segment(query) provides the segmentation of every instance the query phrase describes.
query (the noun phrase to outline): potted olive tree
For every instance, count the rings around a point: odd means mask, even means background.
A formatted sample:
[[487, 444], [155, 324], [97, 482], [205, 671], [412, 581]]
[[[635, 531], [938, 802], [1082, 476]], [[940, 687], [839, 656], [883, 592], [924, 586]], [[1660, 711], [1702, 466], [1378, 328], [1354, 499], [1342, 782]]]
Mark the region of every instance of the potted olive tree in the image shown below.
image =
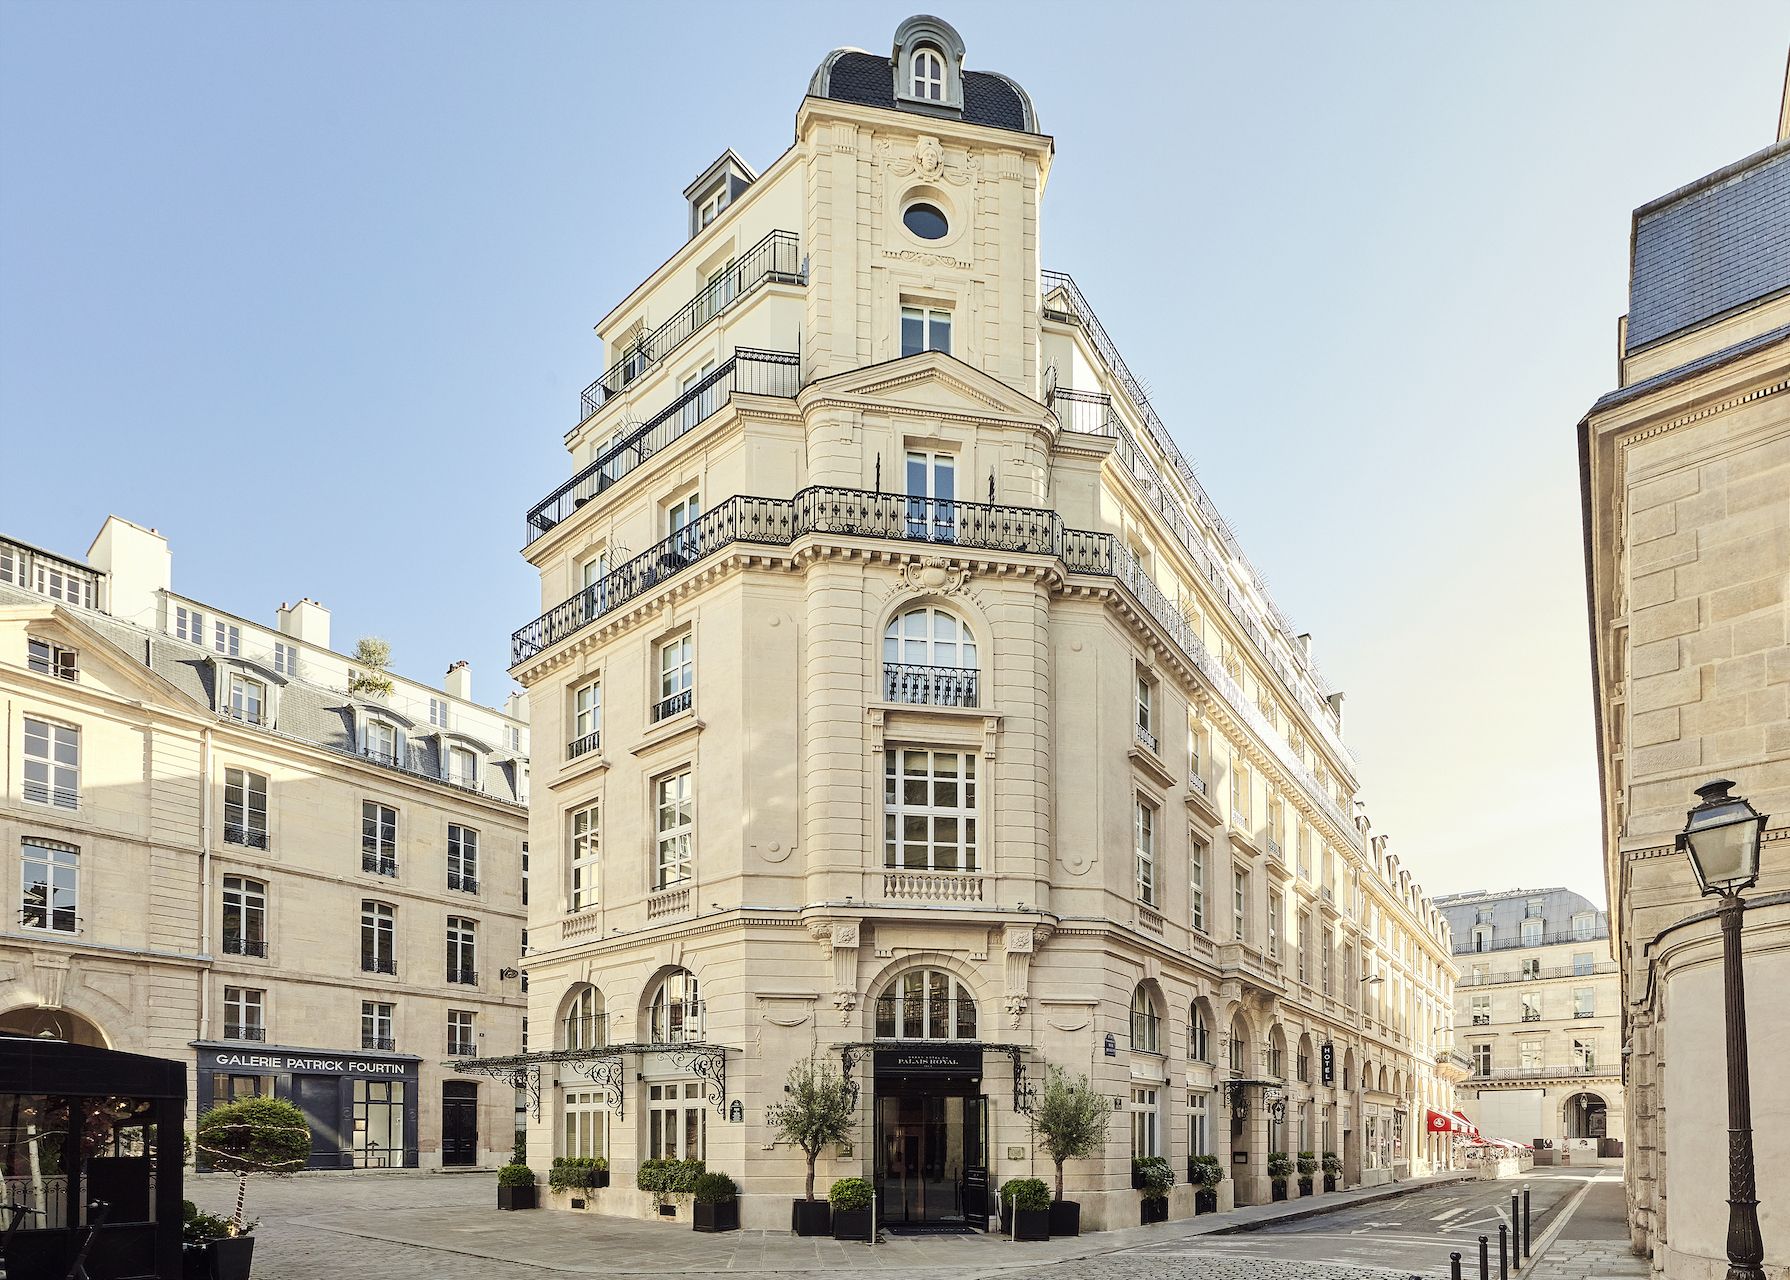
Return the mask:
[[769, 1107], [768, 1116], [780, 1139], [795, 1145], [805, 1154], [807, 1164], [805, 1198], [792, 1203], [792, 1231], [799, 1236], [824, 1236], [830, 1232], [830, 1212], [828, 1201], [815, 1201], [814, 1190], [817, 1158], [826, 1146], [843, 1142], [851, 1136], [855, 1124], [856, 1098], [844, 1076], [832, 1067], [808, 1061], [796, 1064], [790, 1071], [785, 1086], [786, 1099]]
[[1269, 1152], [1268, 1163], [1268, 1170], [1272, 1183], [1272, 1201], [1285, 1201], [1288, 1197], [1287, 1181], [1293, 1174], [1293, 1162], [1286, 1152]]
[[1301, 1196], [1311, 1196], [1314, 1192], [1313, 1176], [1318, 1168], [1318, 1159], [1313, 1151], [1300, 1151], [1297, 1156], [1297, 1168], [1299, 1175], [1299, 1187]]
[[1167, 1221], [1168, 1213], [1168, 1194], [1173, 1182], [1173, 1172], [1166, 1159], [1159, 1157], [1144, 1157], [1133, 1160], [1133, 1185], [1143, 1193], [1140, 1209], [1140, 1224], [1145, 1225]]
[[1325, 1151], [1322, 1157], [1321, 1164], [1324, 1175], [1324, 1191], [1333, 1193], [1338, 1187], [1338, 1181], [1343, 1171], [1342, 1159], [1334, 1151]]
[[1217, 1212], [1217, 1185], [1225, 1176], [1224, 1168], [1215, 1155], [1198, 1155], [1191, 1158], [1189, 1164], [1189, 1181], [1195, 1188], [1195, 1214]]
[[1008, 1181], [1003, 1188], [1003, 1198], [1012, 1204], [1012, 1238], [1016, 1241], [1044, 1241], [1050, 1238], [1051, 1205], [1050, 1190], [1041, 1179], [1025, 1178]]
[[1079, 1236], [1080, 1204], [1064, 1200], [1064, 1162], [1073, 1159], [1087, 1159], [1103, 1146], [1111, 1109], [1106, 1097], [1093, 1088], [1085, 1075], [1072, 1080], [1062, 1069], [1052, 1066], [1032, 1117], [1039, 1141], [1055, 1167], [1054, 1197], [1050, 1207], [1050, 1234], [1064, 1236]]
[[705, 1172], [694, 1180], [692, 1192], [694, 1201], [693, 1216], [693, 1230], [709, 1233], [737, 1230], [739, 1226], [739, 1211], [736, 1185], [729, 1176], [718, 1172]]
[[311, 1134], [303, 1113], [292, 1102], [268, 1097], [252, 1097], [213, 1107], [199, 1116], [196, 1126], [195, 1153], [206, 1156], [213, 1168], [238, 1174], [237, 1198], [227, 1235], [205, 1242], [210, 1274], [219, 1280], [247, 1278], [252, 1261], [253, 1239], [245, 1230], [243, 1218], [248, 1176], [253, 1173], [278, 1174], [295, 1172], [306, 1166], [311, 1148]]
[[835, 1240], [869, 1242], [873, 1239], [872, 1205], [874, 1198], [874, 1189], [868, 1180], [858, 1177], [849, 1177], [835, 1181], [829, 1191], [828, 1200], [831, 1212], [832, 1233]]
[[498, 1209], [503, 1210], [527, 1210], [537, 1208], [537, 1182], [535, 1172], [527, 1164], [511, 1163], [500, 1168], [498, 1172]]

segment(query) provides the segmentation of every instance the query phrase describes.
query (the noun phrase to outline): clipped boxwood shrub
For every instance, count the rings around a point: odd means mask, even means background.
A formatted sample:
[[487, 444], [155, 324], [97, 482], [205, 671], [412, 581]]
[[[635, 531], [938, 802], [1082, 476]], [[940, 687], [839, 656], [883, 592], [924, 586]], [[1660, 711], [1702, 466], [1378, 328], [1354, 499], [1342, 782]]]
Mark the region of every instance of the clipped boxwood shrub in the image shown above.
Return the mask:
[[1004, 1201], [1011, 1204], [1016, 1211], [1049, 1211], [1051, 1202], [1050, 1186], [1041, 1179], [1033, 1178], [1011, 1179], [1000, 1190]]
[[537, 1180], [533, 1169], [524, 1164], [511, 1163], [501, 1167], [498, 1173], [498, 1186], [503, 1187], [519, 1187], [524, 1186], [533, 1187]]
[[719, 1172], [703, 1172], [693, 1180], [692, 1191], [696, 1203], [711, 1204], [732, 1202], [737, 1198], [738, 1188], [730, 1176]]
[[1270, 1152], [1268, 1159], [1268, 1172], [1271, 1179], [1277, 1181], [1285, 1181], [1293, 1174], [1293, 1163], [1290, 1157], [1284, 1152]]
[[1332, 1176], [1339, 1176], [1343, 1171], [1343, 1163], [1340, 1157], [1333, 1151], [1325, 1151], [1321, 1157], [1322, 1168], [1325, 1173]]
[[606, 1159], [602, 1157], [558, 1157], [553, 1160], [549, 1173], [549, 1185], [555, 1191], [589, 1189], [595, 1185], [595, 1174], [607, 1171], [608, 1167]]
[[856, 1177], [837, 1179], [832, 1185], [828, 1194], [828, 1202], [835, 1210], [852, 1211], [869, 1208], [874, 1198], [874, 1188], [868, 1180]]
[[1225, 1178], [1225, 1168], [1215, 1155], [1199, 1155], [1192, 1158], [1189, 1169], [1190, 1180], [1203, 1187], [1209, 1188], [1215, 1186]]
[[637, 1172], [637, 1189], [661, 1196], [686, 1194], [692, 1191], [695, 1181], [705, 1170], [704, 1162], [699, 1159], [683, 1160], [656, 1158], [642, 1162]]
[[1318, 1159], [1313, 1151], [1300, 1151], [1297, 1156], [1297, 1169], [1300, 1174], [1308, 1177], [1316, 1173], [1318, 1166]]

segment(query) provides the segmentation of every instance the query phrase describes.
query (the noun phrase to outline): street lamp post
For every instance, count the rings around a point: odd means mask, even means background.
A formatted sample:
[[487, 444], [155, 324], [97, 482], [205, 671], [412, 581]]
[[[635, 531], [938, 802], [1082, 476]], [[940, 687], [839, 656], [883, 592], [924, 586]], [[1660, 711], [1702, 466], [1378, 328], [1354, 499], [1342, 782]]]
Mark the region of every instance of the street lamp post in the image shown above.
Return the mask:
[[1735, 783], [1722, 778], [1695, 789], [1701, 803], [1688, 811], [1686, 827], [1676, 840], [1679, 850], [1687, 853], [1702, 896], [1719, 896], [1722, 935], [1729, 1119], [1729, 1221], [1726, 1245], [1729, 1264], [1726, 1280], [1763, 1280], [1763, 1244], [1758, 1223], [1741, 942], [1743, 903], [1740, 892], [1757, 882], [1761, 836], [1768, 819], [1743, 798], [1729, 795]]

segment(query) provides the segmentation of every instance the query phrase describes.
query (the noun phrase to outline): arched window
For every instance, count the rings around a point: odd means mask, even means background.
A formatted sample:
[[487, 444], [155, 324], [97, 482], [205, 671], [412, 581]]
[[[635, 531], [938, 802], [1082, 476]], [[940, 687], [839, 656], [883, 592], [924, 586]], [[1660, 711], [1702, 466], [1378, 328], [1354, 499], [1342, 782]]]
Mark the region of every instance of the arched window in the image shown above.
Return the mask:
[[1244, 1075], [1248, 1037], [1247, 1029], [1240, 1019], [1233, 1019], [1228, 1054], [1230, 1069], [1236, 1076]]
[[916, 98], [929, 101], [943, 101], [945, 85], [945, 67], [943, 59], [938, 51], [930, 47], [920, 47], [915, 53], [912, 60], [912, 95]]
[[947, 610], [924, 605], [904, 612], [890, 620], [883, 639], [884, 695], [888, 702], [975, 707], [979, 705], [977, 644], [969, 626]]
[[671, 1043], [700, 1040], [702, 1036], [703, 1013], [696, 976], [680, 968], [661, 979], [651, 1001], [649, 1018], [651, 1043]]
[[974, 1000], [962, 983], [948, 973], [930, 969], [911, 970], [898, 977], [877, 1001], [875, 1007], [876, 1037], [880, 1039], [975, 1039], [977, 1034], [977, 1012]]
[[562, 1047], [568, 1049], [583, 1049], [603, 1047], [607, 1042], [604, 1003], [601, 993], [588, 983], [578, 988], [566, 1010], [562, 1025]]
[[1277, 1023], [1270, 1032], [1269, 1047], [1268, 1074], [1277, 1079], [1285, 1079], [1286, 1038], [1282, 1029]]
[[1134, 1051], [1160, 1054], [1160, 1019], [1153, 999], [1147, 987], [1140, 983], [1134, 991], [1130, 1009], [1131, 1029], [1131, 1046]]
[[1189, 1049], [1190, 1057], [1195, 1061], [1210, 1063], [1210, 1027], [1205, 1014], [1199, 1004], [1195, 1003], [1191, 1010]]

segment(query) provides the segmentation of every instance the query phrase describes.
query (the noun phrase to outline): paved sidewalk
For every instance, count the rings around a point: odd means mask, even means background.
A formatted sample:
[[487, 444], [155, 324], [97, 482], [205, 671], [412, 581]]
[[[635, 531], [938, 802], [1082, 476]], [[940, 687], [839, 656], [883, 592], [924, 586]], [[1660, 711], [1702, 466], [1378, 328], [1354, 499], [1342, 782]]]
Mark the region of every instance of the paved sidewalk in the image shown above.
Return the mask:
[[1647, 1277], [1651, 1272], [1649, 1261], [1631, 1252], [1623, 1181], [1620, 1175], [1613, 1177], [1601, 1176], [1588, 1184], [1582, 1200], [1564, 1217], [1558, 1231], [1533, 1258], [1524, 1274], [1534, 1280], [1607, 1280], [1612, 1277]]

